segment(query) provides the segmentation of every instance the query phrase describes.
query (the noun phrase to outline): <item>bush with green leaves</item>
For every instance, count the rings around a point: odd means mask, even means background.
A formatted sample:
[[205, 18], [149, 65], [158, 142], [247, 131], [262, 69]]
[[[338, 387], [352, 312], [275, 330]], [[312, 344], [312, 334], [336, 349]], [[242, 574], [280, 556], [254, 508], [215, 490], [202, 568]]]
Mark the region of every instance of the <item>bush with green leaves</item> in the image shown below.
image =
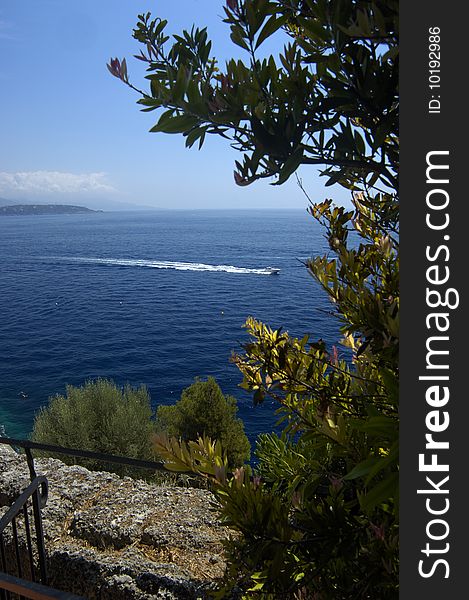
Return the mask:
[[[225, 17], [234, 43], [247, 53], [247, 60], [231, 59], [222, 68], [212, 56], [206, 29], [193, 28], [169, 40], [164, 20], [141, 14], [133, 35], [144, 47], [138, 58], [147, 64], [148, 92], [140, 91], [142, 110], [162, 112], [151, 131], [183, 134], [189, 147], [213, 134], [228, 138], [244, 157], [236, 162], [235, 181], [243, 186], [270, 176], [280, 185], [302, 165], [319, 165], [329, 185], [338, 184], [351, 190], [352, 209], [334, 206], [331, 200], [311, 204], [310, 214], [324, 226], [330, 253], [310, 259], [306, 267], [332, 301], [332, 311], [341, 323], [342, 343], [352, 351], [352, 361], [344, 360], [338, 349], [308, 335], [298, 339], [249, 317], [246, 326], [252, 340], [233, 358], [243, 375], [243, 386], [254, 393], [254, 401], [260, 403], [268, 395], [277, 402], [284, 433], [261, 435], [257, 450], [259, 462], [254, 478], [241, 468], [231, 474], [222, 448], [206, 437], [187, 443], [160, 435], [156, 447], [170, 469], [195, 471], [212, 480], [224, 521], [243, 535], [228, 544], [229, 569], [221, 598], [239, 584], [247, 597], [329, 600], [397, 598], [398, 590], [398, 414], [399, 260], [398, 1], [386, 0], [226, 0]], [[288, 40], [278, 57], [258, 58], [259, 48], [278, 31]], [[126, 62], [113, 59], [108, 69], [134, 90], [139, 90], [129, 79]]]
[[[60, 395], [50, 398], [48, 406], [41, 408], [35, 417], [32, 437], [32, 441], [140, 459], [155, 460], [156, 455], [153, 449], [152, 438], [154, 427], [149, 395], [145, 387], [134, 388], [129, 385], [120, 387], [110, 380], [99, 379], [86, 382], [82, 387], [66, 386], [66, 395]], [[94, 470], [109, 470], [122, 475], [145, 476], [145, 472], [140, 469], [88, 459], [73, 458], [62, 455], [56, 455], [59, 459], [72, 464], [80, 464]]]
[[207, 381], [196, 380], [192, 385], [183, 390], [180, 400], [174, 405], [157, 407], [156, 424], [157, 431], [165, 433], [169, 436], [179, 438], [183, 440], [196, 440], [202, 436], [207, 436], [220, 442], [227, 454], [228, 462], [231, 467], [239, 467], [249, 460], [250, 454], [250, 444], [244, 432], [243, 422], [236, 415], [238, 409], [236, 399], [230, 395], [225, 396], [213, 377], [209, 377]]

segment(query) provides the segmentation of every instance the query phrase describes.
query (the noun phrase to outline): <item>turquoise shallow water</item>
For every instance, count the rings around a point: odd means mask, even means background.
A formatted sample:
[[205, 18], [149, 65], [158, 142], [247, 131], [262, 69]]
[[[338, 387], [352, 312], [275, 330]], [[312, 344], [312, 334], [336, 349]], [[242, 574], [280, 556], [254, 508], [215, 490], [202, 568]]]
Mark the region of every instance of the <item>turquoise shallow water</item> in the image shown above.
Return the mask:
[[[111, 377], [119, 383], [147, 384], [154, 404], [174, 402], [196, 376], [214, 375], [224, 391], [235, 395], [239, 401], [240, 413], [251, 441], [261, 431], [271, 430], [275, 420], [272, 404], [254, 408], [250, 396], [239, 389], [240, 374], [229, 361], [230, 354], [247, 338], [242, 326], [248, 314], [301, 336], [307, 332], [334, 344], [339, 337], [338, 323], [326, 313], [331, 308], [324, 293], [306, 272], [301, 260], [327, 251], [323, 232], [305, 211], [152, 211], [141, 212], [15, 217], [0, 218], [0, 312], [0, 421], [10, 436], [26, 436], [31, 429], [34, 413], [52, 395], [63, 392], [66, 384], [77, 385], [97, 376]], [[278, 275], [268, 274], [270, 266], [281, 269]]]

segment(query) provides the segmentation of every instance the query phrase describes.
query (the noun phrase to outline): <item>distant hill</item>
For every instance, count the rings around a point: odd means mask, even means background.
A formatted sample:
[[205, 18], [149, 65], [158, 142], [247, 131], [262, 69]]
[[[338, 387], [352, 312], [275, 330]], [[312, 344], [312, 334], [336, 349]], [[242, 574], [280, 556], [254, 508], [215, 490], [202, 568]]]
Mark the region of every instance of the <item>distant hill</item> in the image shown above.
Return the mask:
[[95, 212], [103, 212], [94, 210], [82, 206], [53, 204], [18, 204], [16, 205], [12, 205], [0, 206], [0, 216], [21, 215], [30, 215], [71, 214], [75, 214]]
[[[99, 199], [95, 198], [86, 199], [86, 204], [90, 209], [99, 211], [103, 210], [107, 212], [112, 211], [159, 210], [156, 207], [142, 204], [135, 204], [128, 202], [122, 202], [104, 198]], [[15, 205], [35, 205], [50, 204], [50, 198], [39, 198], [34, 201], [24, 198], [6, 199], [0, 196], [0, 207]], [[66, 205], [77, 205], [84, 200], [77, 197], [72, 200], [68, 198], [62, 197], [57, 199], [55, 204]]]

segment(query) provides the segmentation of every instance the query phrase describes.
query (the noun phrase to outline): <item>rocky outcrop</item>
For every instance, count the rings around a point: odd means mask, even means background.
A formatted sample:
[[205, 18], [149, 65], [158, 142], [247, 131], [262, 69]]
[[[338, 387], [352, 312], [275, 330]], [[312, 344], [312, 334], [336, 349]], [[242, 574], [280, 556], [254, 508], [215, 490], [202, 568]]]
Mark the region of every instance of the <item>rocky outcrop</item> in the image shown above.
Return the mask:
[[[204, 598], [208, 589], [222, 576], [225, 568], [222, 543], [230, 533], [217, 519], [213, 495], [207, 490], [151, 484], [105, 472], [92, 472], [80, 466], [68, 466], [55, 459], [35, 459], [36, 472], [46, 476], [49, 483], [49, 498], [42, 512], [48, 560], [50, 585], [82, 595], [91, 600], [118, 600], [189, 599]], [[24, 458], [8, 447], [0, 445], [0, 505], [7, 508], [29, 483], [29, 473]]]
[[99, 212], [104, 212], [90, 209], [82, 206], [53, 204], [20, 204], [18, 205], [12, 205], [0, 206], [0, 216], [37, 215], [75, 214]]

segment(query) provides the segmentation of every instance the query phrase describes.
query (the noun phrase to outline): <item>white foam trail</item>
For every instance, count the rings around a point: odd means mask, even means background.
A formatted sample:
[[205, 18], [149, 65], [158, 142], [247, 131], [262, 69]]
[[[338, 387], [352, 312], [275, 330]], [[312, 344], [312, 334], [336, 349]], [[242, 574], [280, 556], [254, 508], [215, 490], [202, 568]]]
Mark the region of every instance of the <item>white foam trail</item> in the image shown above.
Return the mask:
[[49, 257], [57, 260], [90, 264], [99, 264], [115, 266], [142, 267], [160, 269], [169, 269], [185, 271], [198, 271], [221, 272], [244, 274], [269, 275], [273, 274], [272, 268], [252, 268], [238, 267], [230, 265], [213, 265], [201, 263], [197, 263], [170, 261], [159, 261], [140, 259], [124, 259], [106, 258], [84, 257]]

